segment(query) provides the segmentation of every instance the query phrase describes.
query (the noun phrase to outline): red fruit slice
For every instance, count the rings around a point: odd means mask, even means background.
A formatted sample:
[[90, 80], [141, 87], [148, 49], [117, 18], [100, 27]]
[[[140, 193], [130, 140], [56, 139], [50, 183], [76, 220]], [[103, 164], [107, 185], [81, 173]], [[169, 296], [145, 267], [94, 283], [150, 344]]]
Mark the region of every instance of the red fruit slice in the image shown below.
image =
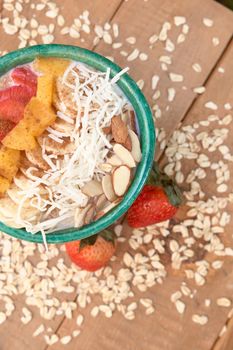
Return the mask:
[[16, 125], [16, 124], [8, 120], [0, 120], [0, 141], [2, 141], [5, 137]]
[[23, 103], [22, 102], [10, 99], [6, 99], [0, 102], [0, 119], [4, 120], [8, 120], [14, 123], [18, 123], [23, 117], [24, 113], [24, 109], [25, 107]]
[[14, 82], [20, 85], [22, 85], [27, 86], [30, 90], [32, 94], [32, 96], [35, 96], [36, 95], [37, 85], [37, 75], [28, 67], [17, 67], [19, 68], [15, 68], [11, 73], [11, 76]]
[[9, 99], [10, 100], [15, 100], [20, 102], [24, 104], [25, 105], [29, 102], [32, 96], [30, 89], [24, 86], [16, 85], [18, 86], [12, 86], [3, 90], [0, 90], [0, 105], [1, 103], [1, 102]]

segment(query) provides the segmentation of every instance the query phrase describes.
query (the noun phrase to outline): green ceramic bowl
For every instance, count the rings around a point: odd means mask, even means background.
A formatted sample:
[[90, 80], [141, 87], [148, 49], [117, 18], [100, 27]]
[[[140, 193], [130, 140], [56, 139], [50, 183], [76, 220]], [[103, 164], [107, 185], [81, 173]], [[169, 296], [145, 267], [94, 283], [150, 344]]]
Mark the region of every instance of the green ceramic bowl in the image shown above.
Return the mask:
[[[111, 225], [125, 213], [136, 199], [143, 187], [150, 172], [154, 156], [155, 140], [154, 125], [150, 108], [144, 96], [132, 78], [128, 74], [124, 74], [117, 83], [132, 104], [137, 116], [137, 120], [140, 132], [140, 139], [142, 151], [142, 159], [136, 170], [135, 176], [133, 181], [123, 200], [117, 206], [104, 216], [94, 222], [79, 229], [73, 228], [56, 231], [47, 235], [47, 243], [62, 243], [81, 239], [95, 234]], [[59, 57], [79, 61], [91, 66], [100, 71], [105, 71], [110, 67], [112, 76], [116, 75], [122, 69], [104, 57], [98, 54], [79, 47], [55, 44], [49, 45], [41, 45], [30, 47], [12, 52], [0, 58], [0, 76], [15, 67], [33, 61], [37, 56], [52, 57]], [[0, 230], [14, 237], [24, 240], [33, 242], [42, 243], [43, 241], [41, 233], [33, 234], [27, 232], [23, 229], [14, 229], [7, 226], [0, 222]]]

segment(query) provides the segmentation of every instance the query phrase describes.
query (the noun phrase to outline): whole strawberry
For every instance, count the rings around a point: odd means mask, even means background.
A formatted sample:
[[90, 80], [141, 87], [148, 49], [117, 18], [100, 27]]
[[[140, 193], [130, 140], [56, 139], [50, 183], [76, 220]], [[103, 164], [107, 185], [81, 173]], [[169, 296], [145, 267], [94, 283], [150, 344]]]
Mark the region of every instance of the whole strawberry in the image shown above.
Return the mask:
[[95, 235], [80, 241], [70, 242], [65, 244], [67, 253], [72, 261], [81, 268], [88, 271], [95, 271], [101, 268], [107, 264], [115, 252], [116, 248], [113, 232], [109, 231], [110, 230], [106, 230], [97, 235]]
[[136, 200], [128, 211], [127, 218], [129, 226], [136, 228], [143, 227], [164, 221], [165, 221], [173, 217], [176, 213], [182, 201], [182, 196], [177, 184], [166, 175], [160, 171], [156, 163], [155, 162], [152, 171], [148, 180], [148, 185], [145, 185], [142, 191]]

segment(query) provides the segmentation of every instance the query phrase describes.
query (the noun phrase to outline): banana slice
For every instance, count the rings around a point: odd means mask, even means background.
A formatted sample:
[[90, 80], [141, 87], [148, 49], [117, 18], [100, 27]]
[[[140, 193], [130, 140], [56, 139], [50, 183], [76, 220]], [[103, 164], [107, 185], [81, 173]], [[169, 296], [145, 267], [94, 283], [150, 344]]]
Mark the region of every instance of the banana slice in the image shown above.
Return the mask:
[[46, 139], [45, 146], [45, 148], [46, 152], [51, 153], [55, 155], [63, 155], [67, 154], [72, 153], [75, 151], [75, 145], [71, 143], [69, 139], [65, 140], [64, 141], [63, 143], [59, 143], [52, 139], [48, 137], [48, 136], [47, 132], [43, 134], [43, 136], [38, 137], [38, 141], [41, 147], [43, 146], [44, 138]]
[[47, 163], [44, 160], [42, 156], [42, 152], [41, 147], [40, 148], [39, 146], [34, 149], [27, 151], [25, 151], [25, 154], [28, 160], [34, 165], [40, 168], [40, 169], [47, 170], [49, 167]]

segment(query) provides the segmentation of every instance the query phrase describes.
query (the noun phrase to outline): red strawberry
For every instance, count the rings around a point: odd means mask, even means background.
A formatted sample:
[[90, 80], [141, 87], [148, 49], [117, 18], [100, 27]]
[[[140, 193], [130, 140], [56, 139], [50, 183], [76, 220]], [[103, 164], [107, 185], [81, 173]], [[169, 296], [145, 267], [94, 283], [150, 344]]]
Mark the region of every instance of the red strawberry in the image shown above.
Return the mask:
[[0, 103], [3, 101], [8, 99], [13, 100], [19, 101], [23, 103], [25, 105], [29, 102], [32, 96], [31, 91], [26, 87], [18, 85], [17, 85], [4, 89], [0, 90]]
[[16, 124], [10, 121], [6, 120], [0, 120], [0, 141], [2, 141], [7, 134], [16, 126]]
[[37, 75], [28, 67], [17, 67], [11, 72], [11, 76], [14, 82], [20, 85], [26, 86], [30, 89], [32, 96], [35, 96], [36, 95], [37, 85]]
[[175, 183], [166, 175], [160, 172], [155, 162], [149, 180], [149, 184], [145, 186], [140, 194], [136, 200], [128, 211], [127, 215], [128, 225], [135, 228], [142, 227], [165, 221], [173, 217], [176, 213], [181, 202], [181, 193], [179, 189]]
[[24, 104], [18, 101], [10, 99], [6, 99], [0, 102], [0, 119], [3, 120], [8, 120], [14, 123], [18, 123], [23, 117], [24, 113]]
[[95, 235], [81, 241], [77, 241], [66, 243], [66, 250], [71, 260], [81, 268], [88, 271], [95, 271], [101, 268], [107, 264], [113, 255], [116, 249], [114, 242], [113, 232], [106, 230], [97, 235], [99, 236]]

